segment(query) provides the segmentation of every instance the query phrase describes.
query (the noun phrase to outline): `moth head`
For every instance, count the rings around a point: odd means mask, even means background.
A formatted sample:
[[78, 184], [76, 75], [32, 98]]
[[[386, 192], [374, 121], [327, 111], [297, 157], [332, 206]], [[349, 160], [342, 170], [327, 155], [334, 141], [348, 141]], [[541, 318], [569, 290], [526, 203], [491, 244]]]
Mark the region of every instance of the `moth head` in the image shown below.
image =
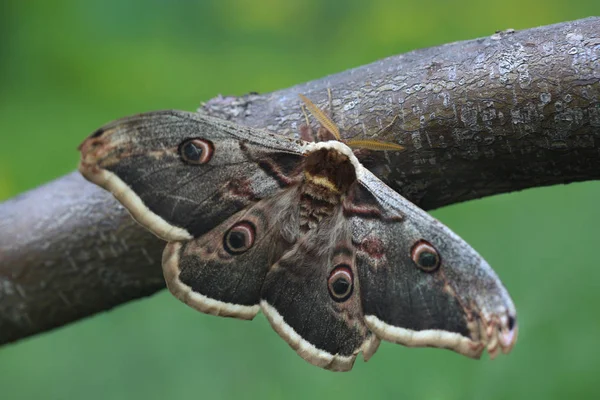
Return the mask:
[[335, 193], [346, 193], [355, 181], [361, 176], [363, 168], [352, 151], [346, 144], [336, 141], [326, 141], [328, 142], [311, 143], [307, 145], [304, 154], [306, 158], [304, 163], [305, 179], [316, 184], [325, 187]]

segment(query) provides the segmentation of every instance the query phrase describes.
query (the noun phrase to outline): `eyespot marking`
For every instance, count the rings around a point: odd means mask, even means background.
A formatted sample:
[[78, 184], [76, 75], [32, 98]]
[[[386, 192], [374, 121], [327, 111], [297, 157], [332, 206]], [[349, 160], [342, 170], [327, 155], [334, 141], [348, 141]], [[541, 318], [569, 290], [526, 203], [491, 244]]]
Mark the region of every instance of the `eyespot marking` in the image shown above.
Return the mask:
[[341, 264], [333, 269], [328, 279], [328, 287], [330, 295], [334, 301], [339, 302], [346, 301], [351, 295], [353, 291], [353, 275], [349, 266], [345, 264]]
[[225, 234], [223, 240], [223, 247], [229, 254], [236, 255], [242, 254], [251, 248], [255, 242], [256, 230], [254, 225], [247, 221], [242, 221], [231, 227]]
[[411, 257], [413, 261], [417, 267], [425, 272], [433, 272], [437, 270], [441, 264], [441, 260], [439, 254], [435, 248], [428, 242], [422, 239], [416, 242], [411, 251]]
[[199, 165], [208, 163], [212, 157], [214, 152], [214, 146], [212, 142], [208, 140], [200, 138], [195, 138], [191, 139], [187, 139], [181, 143], [178, 150], [181, 158], [185, 163]]

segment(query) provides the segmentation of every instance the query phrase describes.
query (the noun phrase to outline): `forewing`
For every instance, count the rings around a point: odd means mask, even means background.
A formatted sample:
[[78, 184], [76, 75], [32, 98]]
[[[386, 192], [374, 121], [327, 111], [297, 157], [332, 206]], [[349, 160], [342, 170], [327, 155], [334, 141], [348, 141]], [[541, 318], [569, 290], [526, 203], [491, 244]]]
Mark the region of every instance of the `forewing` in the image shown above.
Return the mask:
[[110, 191], [130, 212], [137, 221], [158, 236], [168, 241], [185, 240], [201, 236], [230, 216], [257, 201], [272, 195], [282, 188], [294, 183], [300, 171], [302, 142], [271, 134], [267, 132], [232, 124], [222, 120], [194, 113], [179, 111], [161, 111], [142, 114], [118, 120], [103, 127], [90, 136], [80, 147], [82, 156], [79, 169], [86, 178]]
[[[464, 241], [442, 224], [391, 189], [366, 170], [350, 197], [353, 201], [345, 205], [345, 211], [352, 224], [353, 239], [356, 249], [356, 262], [362, 293], [362, 304], [367, 325], [380, 338], [409, 346], [430, 346], [448, 348], [471, 357], [479, 357], [485, 346], [493, 356], [499, 347], [506, 352], [511, 348], [516, 338], [515, 313], [514, 305], [504, 287], [489, 265]], [[440, 257], [438, 267], [430, 271], [420, 268], [415, 261], [415, 247], [423, 243], [431, 245]]]

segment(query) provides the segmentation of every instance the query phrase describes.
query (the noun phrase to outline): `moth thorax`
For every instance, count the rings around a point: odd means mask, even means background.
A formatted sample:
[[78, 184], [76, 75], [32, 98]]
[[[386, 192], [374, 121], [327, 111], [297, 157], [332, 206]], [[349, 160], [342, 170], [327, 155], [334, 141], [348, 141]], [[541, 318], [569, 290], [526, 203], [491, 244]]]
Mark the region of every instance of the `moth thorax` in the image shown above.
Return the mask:
[[309, 153], [305, 161], [305, 171], [304, 171], [306, 182], [326, 189], [338, 195], [346, 193], [348, 189], [357, 179], [355, 168], [348, 156], [333, 148], [322, 148]]

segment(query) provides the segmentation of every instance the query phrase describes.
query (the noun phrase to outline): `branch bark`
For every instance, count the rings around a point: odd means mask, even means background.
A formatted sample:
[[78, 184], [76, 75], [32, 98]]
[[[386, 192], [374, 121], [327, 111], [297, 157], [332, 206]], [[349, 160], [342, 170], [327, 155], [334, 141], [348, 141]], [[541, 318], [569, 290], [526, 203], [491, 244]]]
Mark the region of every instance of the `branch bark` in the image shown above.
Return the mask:
[[[489, 37], [410, 52], [294, 87], [266, 94], [214, 98], [201, 107], [201, 112], [289, 135], [297, 135], [303, 119], [297, 94], [303, 93], [321, 107], [327, 107], [327, 88], [332, 90], [333, 119], [342, 129], [345, 137], [374, 137], [403, 144], [408, 150], [364, 160], [367, 166], [394, 189], [426, 210], [483, 196], [534, 187], [600, 178], [600, 17], [587, 19], [517, 32], [500, 32]], [[159, 261], [164, 244], [137, 225], [111, 196], [73, 173], [0, 204], [0, 344], [30, 336], [153, 293], [165, 287]]]

